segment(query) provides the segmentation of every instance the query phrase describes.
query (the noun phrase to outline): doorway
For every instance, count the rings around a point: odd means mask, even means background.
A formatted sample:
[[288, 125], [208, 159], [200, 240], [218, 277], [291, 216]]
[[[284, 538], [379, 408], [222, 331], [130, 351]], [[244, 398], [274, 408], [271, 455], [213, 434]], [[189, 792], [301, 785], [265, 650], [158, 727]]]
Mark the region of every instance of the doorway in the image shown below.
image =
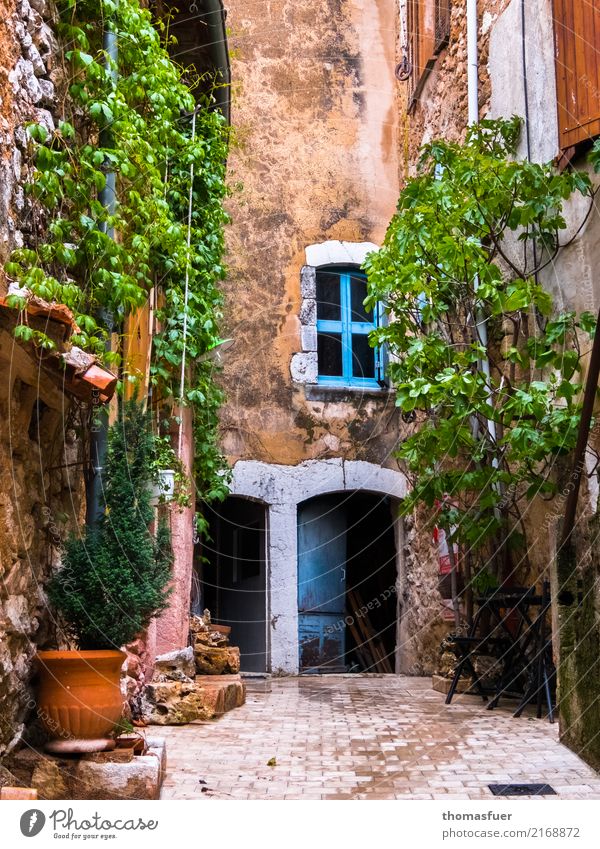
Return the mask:
[[396, 583], [397, 579], [394, 504], [388, 497], [361, 492], [317, 496], [298, 506], [298, 577], [299, 659], [300, 671], [304, 673], [368, 672], [395, 673], [397, 617]]
[[194, 606], [196, 613], [207, 607], [214, 622], [231, 627], [230, 643], [240, 648], [241, 672], [265, 672], [267, 667], [266, 562], [265, 544], [266, 510], [264, 505], [242, 498], [230, 496], [220, 505], [207, 508], [205, 514], [209, 528], [209, 540], [202, 543], [196, 565], [198, 584]]

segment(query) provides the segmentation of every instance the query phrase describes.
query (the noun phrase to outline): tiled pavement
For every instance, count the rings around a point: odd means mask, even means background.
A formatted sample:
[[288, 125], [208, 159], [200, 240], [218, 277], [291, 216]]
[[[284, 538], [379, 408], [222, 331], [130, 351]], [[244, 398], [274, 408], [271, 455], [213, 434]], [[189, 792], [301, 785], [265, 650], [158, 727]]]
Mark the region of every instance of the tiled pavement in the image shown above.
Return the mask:
[[[169, 766], [161, 798], [204, 799], [493, 799], [488, 783], [550, 783], [561, 798], [600, 798], [600, 776], [558, 741], [558, 726], [529, 716], [513, 719], [509, 702], [490, 713], [477, 697], [457, 696], [451, 706], [444, 706], [444, 697], [431, 689], [430, 679], [356, 675], [294, 678], [249, 682], [247, 704], [214, 722], [161, 729], [166, 735]], [[276, 766], [266, 765], [274, 757]]]

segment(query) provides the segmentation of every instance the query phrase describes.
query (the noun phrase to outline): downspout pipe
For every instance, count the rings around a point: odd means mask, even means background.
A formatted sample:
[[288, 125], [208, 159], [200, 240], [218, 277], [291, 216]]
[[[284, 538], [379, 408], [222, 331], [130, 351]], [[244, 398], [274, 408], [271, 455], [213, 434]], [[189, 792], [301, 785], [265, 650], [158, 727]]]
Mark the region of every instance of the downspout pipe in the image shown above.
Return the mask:
[[[102, 503], [103, 488], [103, 472], [108, 443], [109, 409], [98, 398], [93, 400], [96, 408], [90, 436], [90, 467], [86, 481], [86, 525], [90, 528], [96, 527], [103, 513]], [[106, 66], [112, 81], [115, 86], [118, 78], [118, 42], [117, 35], [109, 21], [103, 35], [103, 47], [105, 54]], [[105, 171], [106, 180], [105, 186], [99, 193], [99, 200], [109, 216], [113, 216], [116, 210], [116, 174], [111, 168]], [[109, 149], [114, 141], [110, 129], [103, 129], [100, 134], [100, 146]], [[116, 238], [114, 228], [106, 222], [102, 222], [99, 229], [112, 239]], [[101, 316], [105, 324], [112, 330], [112, 316], [105, 313]], [[110, 333], [106, 343], [106, 350], [111, 351], [111, 336]]]
[[[479, 121], [479, 66], [478, 43], [478, 15], [477, 0], [467, 0], [466, 13], [467, 35], [467, 75], [468, 97], [468, 123], [471, 127]], [[489, 356], [487, 356], [488, 339], [487, 318], [480, 304], [476, 306], [475, 327], [477, 336], [486, 353], [480, 360], [480, 366], [486, 380], [488, 404], [492, 406], [491, 372]], [[497, 442], [497, 435], [496, 422], [487, 418], [486, 426], [491, 443], [495, 446]], [[498, 470], [499, 462], [495, 452], [492, 456], [492, 467]], [[475, 293], [479, 285], [478, 275], [474, 282]], [[495, 508], [495, 516], [499, 519], [499, 509]]]
[[479, 119], [479, 91], [478, 72], [479, 68], [478, 51], [478, 19], [477, 0], [467, 0], [466, 11], [467, 39], [467, 75], [468, 97], [468, 121], [469, 125], [477, 123]]
[[216, 81], [218, 85], [214, 93], [215, 103], [224, 116], [228, 124], [230, 123], [231, 77], [229, 54], [226, 35], [226, 14], [222, 0], [204, 0], [203, 6], [205, 10], [204, 18], [208, 27], [208, 43], [212, 62], [218, 73], [218, 77]]
[[[478, 15], [477, 0], [467, 0], [466, 13], [467, 35], [467, 76], [468, 98], [468, 123], [470, 127], [479, 121], [479, 68], [478, 45]], [[487, 319], [482, 309], [478, 307], [476, 317], [476, 331], [482, 346], [487, 349], [488, 342]], [[490, 362], [486, 355], [481, 361], [481, 367], [486, 377], [490, 403], [491, 401]], [[496, 439], [496, 425], [494, 421], [487, 419], [487, 426], [488, 432], [495, 445]], [[476, 277], [475, 285], [477, 291], [479, 281]], [[492, 464], [497, 467], [497, 461], [495, 457]]]

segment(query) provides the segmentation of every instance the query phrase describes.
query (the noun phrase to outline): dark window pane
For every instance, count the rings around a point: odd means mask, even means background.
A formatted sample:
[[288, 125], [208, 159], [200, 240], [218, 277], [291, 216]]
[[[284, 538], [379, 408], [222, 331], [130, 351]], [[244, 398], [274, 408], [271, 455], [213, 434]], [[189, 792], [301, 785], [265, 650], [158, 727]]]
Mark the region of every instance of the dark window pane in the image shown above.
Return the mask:
[[317, 318], [320, 320], [330, 320], [341, 321], [340, 291], [340, 276], [339, 272], [325, 272], [321, 271], [317, 273]]
[[375, 349], [370, 346], [367, 335], [362, 335], [354, 334], [352, 337], [352, 347], [353, 377], [375, 378]]
[[328, 376], [342, 376], [343, 372], [342, 363], [342, 349], [341, 334], [332, 334], [318, 333], [318, 371], [319, 375]]
[[372, 311], [367, 311], [364, 306], [363, 302], [367, 294], [367, 287], [366, 280], [361, 277], [356, 277], [352, 276], [350, 281], [351, 297], [351, 307], [352, 313], [351, 320], [357, 322], [373, 322], [373, 315]]

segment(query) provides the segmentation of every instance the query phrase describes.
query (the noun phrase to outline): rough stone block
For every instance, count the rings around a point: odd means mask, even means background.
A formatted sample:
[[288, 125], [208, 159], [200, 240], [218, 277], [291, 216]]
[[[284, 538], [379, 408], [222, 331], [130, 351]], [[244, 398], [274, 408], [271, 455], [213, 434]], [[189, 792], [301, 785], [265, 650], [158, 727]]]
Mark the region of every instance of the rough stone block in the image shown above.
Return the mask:
[[[436, 674], [432, 675], [432, 689], [437, 692], [447, 695], [451, 685], [452, 680], [453, 679]], [[456, 690], [456, 693], [460, 694], [464, 694], [471, 684], [471, 682], [465, 678], [459, 680]], [[471, 695], [478, 695], [475, 693], [471, 693]]]
[[304, 266], [301, 271], [301, 294], [302, 298], [307, 298], [316, 299], [316, 268], [309, 266]]
[[317, 332], [315, 327], [309, 326], [303, 326], [301, 329], [301, 343], [303, 352], [312, 351], [317, 351]]
[[[245, 703], [245, 686], [238, 675], [208, 675], [196, 677], [192, 685], [183, 685], [179, 682], [152, 684], [147, 687], [143, 703], [145, 722], [156, 725], [178, 725], [185, 724], [198, 720], [207, 721]], [[162, 769], [166, 769], [166, 751], [150, 744], [156, 741], [152, 738], [148, 739], [149, 751], [158, 758]]]
[[302, 325], [316, 326], [317, 318], [317, 307], [315, 299], [305, 298], [302, 303], [300, 310], [299, 318]]
[[197, 642], [194, 650], [196, 670], [198, 675], [213, 675], [236, 674], [240, 671], [240, 655], [239, 648], [231, 646], [217, 647], [211, 647]]
[[294, 382], [303, 384], [312, 383], [317, 383], [318, 377], [317, 352], [295, 353], [291, 359], [290, 368], [291, 375]]
[[54, 800], [70, 798], [70, 776], [71, 763], [61, 764], [60, 760], [40, 755], [33, 771], [31, 785], [38, 793], [40, 799]]
[[189, 646], [184, 649], [174, 651], [161, 655], [156, 658], [154, 669], [154, 681], [187, 681], [195, 676], [196, 672], [195, 665], [194, 652], [193, 647]]
[[75, 773], [72, 799], [118, 800], [132, 799], [141, 800], [159, 799], [160, 787], [160, 764], [158, 759], [151, 755], [135, 757], [130, 763], [96, 763], [84, 760], [79, 763]]
[[214, 676], [197, 676], [196, 684], [202, 688], [205, 704], [215, 717], [225, 713], [244, 704], [246, 691], [245, 685], [238, 676]]
[[198, 720], [206, 720], [211, 718], [212, 714], [210, 708], [207, 708], [204, 702], [203, 693], [199, 691], [194, 682], [186, 683], [173, 681], [161, 683], [152, 683], [147, 686], [142, 701], [142, 710], [145, 721], [151, 724], [162, 725], [182, 725]]

